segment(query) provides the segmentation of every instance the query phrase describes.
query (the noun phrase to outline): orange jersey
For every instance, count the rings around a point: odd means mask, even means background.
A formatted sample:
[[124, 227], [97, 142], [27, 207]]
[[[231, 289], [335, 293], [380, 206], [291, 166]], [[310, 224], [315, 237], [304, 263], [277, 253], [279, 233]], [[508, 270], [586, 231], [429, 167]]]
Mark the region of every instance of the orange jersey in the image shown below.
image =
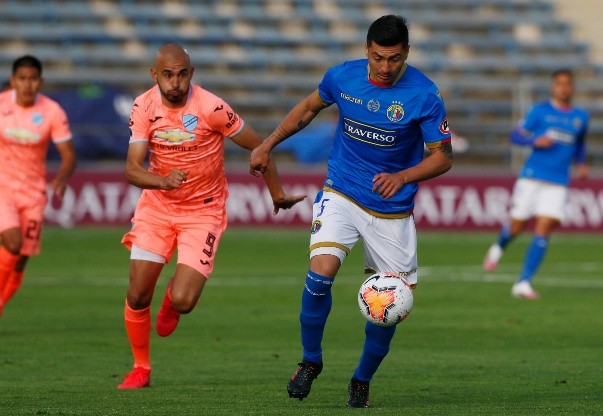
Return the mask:
[[37, 95], [34, 105], [30, 107], [22, 107], [17, 105], [14, 89], [0, 93], [0, 161], [0, 191], [23, 193], [37, 196], [46, 190], [46, 161], [48, 148], [50, 141], [57, 143], [70, 140], [72, 135], [66, 114], [57, 102], [42, 94]]
[[166, 176], [174, 168], [189, 171], [186, 181], [177, 189], [165, 191], [144, 189], [141, 200], [157, 205], [172, 205], [177, 210], [189, 208], [193, 209], [209, 198], [225, 200], [228, 193], [224, 167], [224, 138], [234, 136], [243, 129], [244, 122], [223, 100], [200, 87], [192, 84], [184, 107], [176, 109], [167, 108], [162, 104], [160, 91], [157, 86], [138, 96], [133, 105], [130, 121], [130, 143], [141, 141], [148, 142], [150, 155], [149, 162], [149, 170], [157, 175]]

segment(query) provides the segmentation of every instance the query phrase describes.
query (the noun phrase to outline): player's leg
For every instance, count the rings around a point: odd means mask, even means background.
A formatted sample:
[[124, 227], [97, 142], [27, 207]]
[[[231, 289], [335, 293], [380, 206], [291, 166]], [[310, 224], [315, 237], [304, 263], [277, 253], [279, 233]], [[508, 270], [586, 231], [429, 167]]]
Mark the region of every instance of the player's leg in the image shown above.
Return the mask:
[[134, 359], [133, 370], [126, 375], [122, 383], [118, 385], [118, 389], [126, 389], [146, 387], [150, 385], [150, 374], [151, 370], [150, 355], [150, 338], [151, 322], [150, 307], [156, 282], [161, 272], [165, 261], [161, 261], [162, 257], [133, 245], [130, 263], [130, 277], [128, 291], [124, 308], [124, 318], [126, 331]]
[[181, 314], [187, 314], [191, 312], [197, 303], [207, 280], [200, 272], [185, 264], [179, 263], [176, 268], [175, 276], [169, 282], [160, 310], [157, 315], [156, 328], [157, 334], [164, 337], [171, 335], [177, 327]]
[[19, 211], [16, 204], [11, 196], [6, 194], [0, 193], [0, 314], [1, 316], [3, 305], [1, 295], [10, 278], [13, 271], [18, 260], [23, 242], [22, 231], [21, 231]]
[[[401, 219], [390, 219], [374, 218], [370, 226], [365, 228], [362, 235], [364, 243], [365, 259], [365, 269], [377, 272], [393, 272], [406, 278], [412, 286], [416, 286], [418, 277], [417, 272], [417, 244], [416, 231], [413, 216]], [[349, 394], [348, 407], [368, 407], [369, 384], [381, 363], [389, 351], [396, 327], [383, 327], [367, 322], [365, 326], [365, 341], [362, 353], [349, 385]]]
[[[14, 247], [16, 249], [20, 244], [19, 257], [9, 278], [0, 293], [5, 306], [22, 284], [24, 275], [25, 267], [29, 257], [35, 255], [39, 254], [41, 245], [41, 235], [46, 198], [42, 198], [34, 201], [28, 201], [27, 205], [20, 209], [19, 219], [21, 226], [20, 233], [14, 233], [14, 236], [17, 240]], [[24, 205], [27, 202], [23, 201]]]
[[548, 249], [550, 236], [559, 223], [558, 219], [543, 217], [536, 217], [534, 235], [525, 253], [523, 266], [518, 280], [514, 285], [512, 289], [512, 294], [516, 297], [528, 299], [536, 299], [540, 296], [532, 287], [532, 281], [544, 258]]
[[502, 226], [498, 236], [497, 241], [492, 244], [487, 251], [483, 261], [483, 268], [487, 271], [491, 271], [495, 270], [508, 244], [512, 242], [515, 237], [521, 233], [524, 229], [528, 219], [532, 217], [536, 200], [536, 189], [538, 182], [525, 179], [518, 179], [515, 184], [513, 189], [511, 207], [509, 221]]
[[5, 229], [0, 235], [1, 244], [0, 247], [0, 317], [2, 314], [3, 308], [5, 303], [2, 294], [12, 280], [12, 276], [19, 259], [19, 254], [22, 243], [21, 229], [18, 227], [11, 227], [13, 228]]
[[162, 305], [156, 320], [156, 331], [161, 336], [168, 336], [176, 329], [181, 314], [190, 313], [197, 303], [206, 282], [213, 270], [215, 258], [220, 240], [226, 228], [226, 217], [225, 206], [222, 201], [217, 200], [200, 207], [197, 216], [183, 216], [172, 219], [177, 234], [178, 262], [175, 275], [168, 284]]
[[568, 189], [564, 186], [546, 183], [540, 183], [535, 193], [537, 197], [537, 201], [534, 209], [536, 217], [533, 237], [525, 253], [523, 266], [518, 281], [512, 286], [512, 296], [528, 299], [536, 299], [540, 296], [532, 287], [532, 281], [543, 260], [548, 249], [550, 235], [565, 217], [565, 212], [568, 195]]
[[354, 204], [339, 195], [329, 192], [319, 192], [314, 202], [310, 244], [310, 264], [307, 272], [301, 301], [300, 320], [302, 348], [302, 359], [288, 383], [287, 389], [290, 396], [301, 400], [309, 394], [313, 380], [317, 378], [322, 370], [322, 349], [321, 345], [327, 319], [331, 309], [332, 302], [331, 289], [336, 274], [341, 264], [359, 237], [352, 215], [355, 210], [360, 210]]
[[17, 291], [20, 287], [23, 280], [24, 274], [25, 266], [29, 258], [28, 256], [19, 256], [18, 260], [1, 294], [1, 301], [6, 305]]
[[147, 387], [150, 383], [151, 366], [150, 361], [150, 338], [151, 322], [150, 307], [157, 281], [165, 263], [169, 261], [175, 249], [175, 234], [172, 229], [168, 218], [155, 207], [140, 202], [134, 215], [132, 229], [123, 236], [122, 243], [125, 247], [131, 250], [130, 257], [130, 270], [129, 283], [124, 310], [124, 318], [126, 330], [134, 359], [134, 368], [117, 388], [124, 389]]

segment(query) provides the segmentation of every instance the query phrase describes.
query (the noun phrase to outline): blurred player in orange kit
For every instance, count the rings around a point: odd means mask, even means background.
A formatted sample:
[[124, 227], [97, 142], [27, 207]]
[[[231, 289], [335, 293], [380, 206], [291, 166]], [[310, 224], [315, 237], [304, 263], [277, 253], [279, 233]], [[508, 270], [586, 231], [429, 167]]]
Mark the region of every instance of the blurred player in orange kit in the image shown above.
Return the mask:
[[29, 257], [39, 253], [44, 212], [47, 203], [46, 160], [49, 143], [53, 141], [61, 158], [61, 163], [57, 172], [50, 184], [55, 195], [60, 199], [64, 194], [67, 182], [76, 167], [76, 155], [72, 140], [72, 135], [66, 114], [59, 104], [38, 91], [43, 83], [41, 62], [35, 57], [27, 55], [14, 60], [10, 80], [10, 88], [0, 94], [0, 187], [0, 316], [4, 307], [21, 285], [26, 264]]
[[[228, 138], [241, 147], [252, 151], [263, 140], [223, 100], [191, 82], [194, 70], [187, 51], [179, 44], [166, 44], [159, 49], [151, 73], [155, 86], [138, 97], [132, 107], [130, 123], [131, 132], [125, 174], [129, 183], [144, 189], [134, 214], [132, 229], [124, 236], [122, 243], [131, 250], [130, 277], [124, 313], [126, 329], [134, 358], [134, 368], [117, 388], [122, 389], [142, 388], [150, 385], [150, 341], [151, 321], [150, 308], [155, 286], [164, 265], [178, 248], [178, 257], [175, 274], [170, 281], [156, 321], [156, 331], [161, 336], [168, 336], [175, 330], [181, 314], [189, 313], [196, 305], [206, 282], [212, 271], [219, 241], [226, 227], [226, 200], [228, 192], [224, 168], [224, 138]], [[263, 176], [272, 197], [275, 215], [280, 209], [287, 209], [304, 199], [305, 195], [290, 196], [284, 193], [275, 165], [273, 163]], [[146, 153], [150, 151], [149, 168], [144, 167]]]

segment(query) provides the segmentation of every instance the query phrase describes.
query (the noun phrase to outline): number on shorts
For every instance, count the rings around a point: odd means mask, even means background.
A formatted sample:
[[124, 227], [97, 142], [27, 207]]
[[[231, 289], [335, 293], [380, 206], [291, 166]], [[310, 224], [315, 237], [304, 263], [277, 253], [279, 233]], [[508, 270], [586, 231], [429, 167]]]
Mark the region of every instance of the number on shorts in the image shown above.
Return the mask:
[[208, 248], [203, 249], [203, 253], [204, 253], [209, 257], [211, 257], [213, 253], [214, 249], [214, 245], [216, 238], [215, 234], [209, 233], [208, 233], [206, 241]]
[[37, 241], [40, 237], [41, 231], [41, 223], [37, 221], [33, 220], [28, 220], [28, 224], [25, 233], [25, 237], [28, 239]]

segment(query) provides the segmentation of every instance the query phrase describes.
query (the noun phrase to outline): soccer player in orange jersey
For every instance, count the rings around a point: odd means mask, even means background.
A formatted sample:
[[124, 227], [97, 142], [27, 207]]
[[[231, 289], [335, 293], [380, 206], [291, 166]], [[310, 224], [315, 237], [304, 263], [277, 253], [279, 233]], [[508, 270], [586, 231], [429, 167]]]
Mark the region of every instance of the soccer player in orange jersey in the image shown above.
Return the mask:
[[[226, 213], [225, 204], [228, 192], [224, 168], [224, 139], [228, 138], [241, 147], [252, 150], [263, 141], [223, 100], [191, 82], [194, 70], [187, 52], [182, 46], [168, 43], [159, 49], [151, 73], [155, 86], [137, 98], [132, 107], [130, 123], [131, 132], [125, 171], [127, 181], [143, 190], [132, 220], [132, 229], [124, 236], [122, 243], [131, 250], [130, 278], [124, 312], [126, 329], [134, 358], [134, 368], [117, 388], [124, 389], [148, 387], [150, 383], [150, 337], [151, 323], [150, 306], [157, 280], [163, 267], [178, 249], [178, 256], [175, 274], [170, 281], [156, 321], [156, 331], [161, 336], [168, 336], [175, 330], [181, 314], [189, 313], [196, 305], [206, 282], [212, 271], [220, 238], [226, 227]], [[287, 209], [304, 199], [305, 195], [290, 196], [284, 193], [275, 165], [271, 165], [263, 177], [272, 196], [275, 214], [281, 209]], [[145, 168], [145, 159], [149, 151], [149, 167]]]
[[46, 160], [49, 143], [53, 141], [61, 158], [61, 164], [50, 184], [55, 195], [61, 199], [65, 191], [66, 185], [76, 166], [76, 155], [66, 114], [59, 104], [38, 92], [43, 82], [41, 62], [35, 57], [27, 55], [14, 60], [10, 82], [10, 88], [0, 94], [0, 187], [0, 316], [4, 307], [20, 286], [28, 258], [39, 253], [44, 210], [47, 202], [46, 187]]

